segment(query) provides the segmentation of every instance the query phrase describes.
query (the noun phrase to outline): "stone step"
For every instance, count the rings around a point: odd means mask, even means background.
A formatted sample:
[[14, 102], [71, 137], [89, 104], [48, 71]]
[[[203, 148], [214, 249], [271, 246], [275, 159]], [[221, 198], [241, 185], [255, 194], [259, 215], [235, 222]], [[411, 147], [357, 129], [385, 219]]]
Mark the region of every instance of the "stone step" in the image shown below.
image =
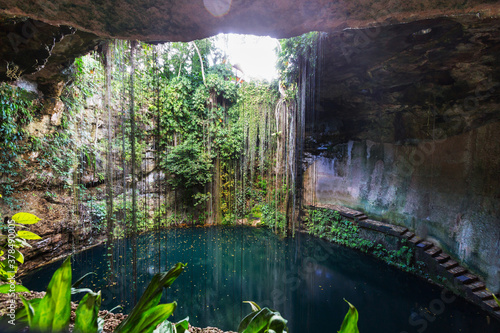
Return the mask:
[[434, 244], [428, 241], [423, 241], [421, 242], [416, 244], [416, 247], [419, 248], [420, 248], [425, 251], [426, 250], [430, 249], [430, 248], [435, 245]]
[[449, 260], [445, 262], [440, 264], [443, 267], [448, 270], [449, 270], [458, 266], [458, 263], [456, 261], [449, 259], [451, 260]]
[[494, 311], [500, 310], [500, 306], [498, 305], [494, 299], [489, 299], [491, 300], [486, 300], [484, 303], [492, 310], [496, 310]]
[[443, 253], [439, 254], [436, 258], [435, 256], [436, 261], [438, 261], [438, 263], [442, 263], [441, 264], [449, 260], [450, 258], [450, 256], [449, 255], [445, 253]]
[[416, 236], [415, 236], [412, 238], [408, 240], [415, 245], [416, 245], [423, 241], [420, 237]]
[[455, 277], [460, 276], [466, 273], [467, 271], [468, 270], [460, 266], [459, 266], [452, 268], [447, 271], [452, 274]]
[[435, 257], [442, 253], [442, 251], [439, 247], [435, 246], [432, 246], [432, 247], [425, 251], [425, 253], [426, 253], [432, 257]]
[[481, 299], [485, 301], [488, 300], [493, 300], [493, 298], [492, 293], [486, 290], [480, 290], [475, 292], [474, 291], [474, 296], [475, 295]]
[[405, 231], [407, 232], [403, 233], [402, 237], [407, 239], [408, 240], [413, 238], [414, 236], [415, 238], [415, 234], [409, 231]]
[[408, 229], [403, 227], [402, 231], [400, 233], [401, 237], [402, 236], [409, 231]]
[[369, 218], [365, 215], [364, 215], [360, 217], [358, 217], [358, 221], [362, 221], [367, 219]]
[[471, 284], [474, 282], [478, 281], [479, 278], [475, 275], [470, 273], [467, 273], [461, 276], [457, 277], [457, 281], [458, 280], [464, 284], [467, 285], [467, 284]]
[[359, 217], [364, 215], [366, 214], [360, 212], [355, 214], [354, 213], [354, 217]]
[[474, 291], [484, 290], [486, 287], [485, 283], [481, 281], [477, 281], [472, 283], [468, 285], [467, 284], [467, 288], [471, 289], [474, 293]]

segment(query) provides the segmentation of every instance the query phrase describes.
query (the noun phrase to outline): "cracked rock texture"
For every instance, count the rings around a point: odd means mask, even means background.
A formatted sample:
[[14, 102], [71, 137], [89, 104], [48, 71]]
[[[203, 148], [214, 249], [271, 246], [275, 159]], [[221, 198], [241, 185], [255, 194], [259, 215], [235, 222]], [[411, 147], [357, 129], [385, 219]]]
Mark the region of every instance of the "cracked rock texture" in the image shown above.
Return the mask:
[[322, 40], [322, 56], [317, 75], [316, 104], [306, 111], [306, 153], [304, 163], [304, 197], [307, 204], [337, 204], [360, 210], [373, 217], [412, 229], [421, 237], [430, 239], [445, 249], [471, 270], [485, 277], [490, 290], [497, 293], [500, 288], [500, 116], [500, 19], [470, 17], [433, 19], [370, 29], [348, 30], [328, 36]]

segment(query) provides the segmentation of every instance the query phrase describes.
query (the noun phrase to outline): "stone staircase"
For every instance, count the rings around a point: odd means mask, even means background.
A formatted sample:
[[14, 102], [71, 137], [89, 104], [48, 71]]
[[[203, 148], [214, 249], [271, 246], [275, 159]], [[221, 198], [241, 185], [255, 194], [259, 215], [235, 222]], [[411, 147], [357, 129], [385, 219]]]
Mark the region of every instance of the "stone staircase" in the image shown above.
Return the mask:
[[344, 207], [328, 205], [320, 207], [337, 210], [341, 215], [349, 219], [356, 221], [360, 227], [373, 230], [384, 233], [403, 239], [407, 240], [409, 244], [415, 248], [416, 255], [425, 262], [434, 266], [437, 273], [445, 278], [455, 286], [460, 291], [465, 294], [466, 298], [475, 303], [494, 316], [500, 319], [500, 307], [493, 298], [493, 294], [486, 288], [486, 285], [482, 279], [462, 266], [443, 250], [431, 242], [421, 238], [407, 228], [369, 219], [364, 213]]

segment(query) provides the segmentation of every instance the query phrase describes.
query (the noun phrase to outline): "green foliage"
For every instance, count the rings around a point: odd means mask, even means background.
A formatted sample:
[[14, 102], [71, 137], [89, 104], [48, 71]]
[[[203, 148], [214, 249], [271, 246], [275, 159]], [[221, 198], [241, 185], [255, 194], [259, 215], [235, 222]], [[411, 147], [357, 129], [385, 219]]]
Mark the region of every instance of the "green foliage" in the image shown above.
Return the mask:
[[4, 202], [10, 206], [10, 208], [14, 208], [15, 203], [10, 196], [14, 193], [15, 178], [19, 175], [18, 170], [26, 164], [21, 155], [26, 152], [26, 148], [23, 142], [27, 135], [23, 127], [30, 123], [33, 119], [34, 114], [37, 110], [36, 97], [20, 88], [16, 88], [6, 83], [0, 83], [0, 177], [3, 181], [0, 185], [0, 192], [4, 197]]
[[179, 145], [171, 148], [170, 152], [166, 156], [166, 157], [161, 165], [175, 177], [170, 180], [171, 184], [175, 187], [183, 186], [190, 187], [203, 186], [212, 179], [212, 160], [210, 155], [203, 150], [202, 142], [197, 141], [191, 136], [189, 136], [186, 141]]
[[300, 67], [301, 65], [305, 65], [314, 68], [319, 55], [318, 42], [321, 36], [321, 32], [311, 32], [292, 38], [280, 40], [280, 49], [278, 52], [278, 56], [277, 67], [280, 73], [282, 81], [287, 84], [290, 85], [298, 82]]
[[16, 292], [29, 292], [29, 290], [25, 287], [21, 285], [15, 285], [13, 291], [11, 288], [10, 284], [2, 284], [4, 285], [0, 285], [0, 293], [7, 294], [7, 293]]
[[345, 317], [341, 326], [340, 331], [337, 332], [339, 333], [359, 333], [359, 330], [357, 326], [358, 318], [358, 312], [356, 308], [350, 303], [346, 301], [349, 305], [349, 309]]
[[276, 202], [272, 200], [270, 204], [264, 204], [262, 207], [262, 218], [261, 220], [264, 225], [275, 229], [275, 230], [284, 234], [286, 233], [286, 225], [287, 227], [286, 215], [280, 211], [276, 207]]
[[308, 228], [310, 233], [319, 237], [324, 237], [333, 242], [349, 247], [359, 249], [366, 252], [373, 246], [372, 242], [363, 239], [358, 236], [359, 230], [356, 223], [342, 218], [338, 212], [326, 209], [308, 210], [309, 216], [306, 225]]
[[97, 332], [99, 327], [98, 322], [98, 313], [100, 308], [101, 302], [101, 294], [99, 291], [98, 293], [88, 292], [82, 299], [79, 303], [75, 313], [76, 315], [75, 323], [73, 331], [75, 333], [86, 333]]
[[166, 320], [159, 325], [158, 328], [153, 331], [153, 333], [182, 333], [189, 332], [189, 317], [186, 317], [186, 318], [176, 323], [172, 323], [167, 320]]
[[35, 331], [46, 332], [58, 332], [65, 331], [69, 325], [71, 312], [71, 281], [72, 277], [71, 266], [71, 259], [69, 256], [54, 274], [50, 282], [45, 296], [34, 308], [32, 305], [32, 311], [28, 308], [26, 309], [28, 313], [28, 322], [31, 329]]
[[496, 303], [500, 306], [500, 301], [493, 293], [492, 295]]
[[332, 242], [348, 247], [357, 249], [363, 252], [369, 253], [391, 265], [395, 266], [406, 271], [420, 274], [424, 274], [420, 263], [414, 263], [414, 252], [412, 248], [408, 246], [406, 240], [402, 240], [398, 250], [388, 250], [383, 244], [376, 244], [359, 236], [359, 228], [355, 222], [343, 219], [340, 214], [336, 211], [325, 209], [313, 209], [308, 211], [308, 216], [306, 219], [306, 225], [310, 234], [327, 239]]
[[284, 333], [288, 331], [287, 325], [287, 320], [284, 319], [279, 312], [270, 309], [266, 307], [261, 309], [256, 303], [252, 302], [245, 302], [250, 304], [252, 308], [252, 312], [243, 318], [239, 325], [238, 329], [238, 333], [263, 333], [267, 332]]
[[[85, 333], [95, 333], [99, 331], [102, 320], [98, 319], [98, 314], [101, 302], [101, 292], [95, 293], [87, 289], [75, 290], [83, 278], [71, 285], [71, 257], [68, 257], [52, 277], [45, 296], [41, 299], [23, 300], [24, 308], [16, 310], [16, 322], [27, 324], [32, 332], [60, 332], [67, 331], [70, 323], [71, 305], [71, 294], [79, 291], [88, 292], [79, 303], [76, 313], [74, 332]], [[188, 331], [188, 317], [174, 325], [169, 325], [167, 319], [175, 310], [176, 302], [168, 304], [159, 304], [164, 288], [168, 288], [182, 272], [186, 265], [179, 263], [166, 273], [159, 273], [155, 275], [137, 304], [127, 318], [116, 328], [115, 332], [123, 333], [128, 332], [148, 332], [163, 333]]]
[[[26, 240], [32, 240], [41, 239], [41, 237], [33, 233], [26, 230], [20, 230], [15, 233], [14, 237], [9, 237], [8, 235], [13, 233], [16, 228], [24, 228], [24, 225], [36, 224], [41, 219], [34, 215], [29, 213], [17, 213], [11, 218], [14, 223], [10, 226], [2, 226], [1, 229], [3, 233], [0, 237], [0, 256], [6, 257], [4, 260], [0, 261], [0, 280], [7, 281], [11, 278], [13, 278], [18, 269], [18, 264], [24, 264], [24, 256], [19, 250], [20, 248], [27, 247], [31, 247]], [[21, 287], [15, 287], [21, 289]]]
[[115, 332], [119, 333], [132, 332], [153, 332], [154, 328], [169, 317], [174, 311], [176, 306], [176, 302], [158, 305], [164, 288], [168, 288], [183, 271], [186, 265], [178, 262], [170, 271], [163, 273], [159, 273], [155, 275], [137, 304], [127, 318], [116, 328]]
[[38, 223], [41, 219], [34, 215], [33, 214], [21, 212], [22, 213], [18, 213], [12, 216], [12, 220], [16, 223], [21, 224], [34, 224]]

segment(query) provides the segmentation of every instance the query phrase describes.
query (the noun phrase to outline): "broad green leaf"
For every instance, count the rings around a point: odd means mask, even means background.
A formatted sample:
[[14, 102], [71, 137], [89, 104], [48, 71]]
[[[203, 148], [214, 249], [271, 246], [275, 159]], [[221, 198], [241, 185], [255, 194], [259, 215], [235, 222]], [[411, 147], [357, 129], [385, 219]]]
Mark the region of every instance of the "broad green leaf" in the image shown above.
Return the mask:
[[78, 306], [76, 311], [76, 315], [75, 324], [73, 332], [78, 333], [96, 333], [98, 330], [98, 314], [101, 303], [101, 295], [100, 291], [97, 293], [89, 292], [83, 297]]
[[282, 333], [286, 333], [288, 329], [286, 325], [288, 321], [284, 319], [279, 312], [273, 310], [266, 307], [261, 309], [256, 303], [252, 302], [245, 302], [251, 305], [253, 311], [242, 320], [239, 325], [238, 330], [239, 333], [260, 333], [267, 332]]
[[255, 302], [251, 301], [243, 301], [243, 303], [247, 303], [251, 305], [253, 313], [254, 312], [256, 312], [261, 310], [260, 306], [258, 306]]
[[255, 312], [251, 312], [251, 313], [244, 317], [240, 323], [238, 327], [238, 333], [242, 333], [248, 326], [250, 322], [256, 315], [256, 313]]
[[24, 255], [20, 252], [17, 250], [16, 249], [13, 255], [16, 260], [20, 263], [24, 263]]
[[176, 333], [174, 330], [174, 324], [167, 320], [165, 320], [152, 332], [155, 333]]
[[116, 333], [123, 332], [131, 332], [138, 322], [143, 314], [158, 305], [162, 295], [163, 288], [168, 288], [183, 271], [186, 265], [181, 263], [178, 263], [167, 272], [155, 274], [152, 280], [149, 284], [141, 298], [127, 318], [119, 324], [115, 331]]
[[28, 239], [33, 240], [42, 239], [42, 238], [34, 233], [24, 230], [22, 230], [17, 233], [17, 236], [24, 239]]
[[286, 325], [288, 321], [284, 319], [279, 313], [280, 312], [276, 312], [274, 316], [270, 319], [268, 327], [269, 331], [273, 331], [277, 333], [280, 333], [287, 332], [288, 329]]
[[346, 300], [345, 300], [349, 305], [349, 310], [346, 315], [343, 322], [339, 332], [337, 333], [359, 333], [358, 326], [357, 328], [358, 317], [358, 313], [356, 308], [350, 303]]
[[161, 304], [149, 309], [143, 313], [141, 315], [132, 325], [127, 327], [125, 331], [119, 331], [122, 332], [129, 332], [133, 333], [137, 332], [146, 333], [152, 333], [158, 325], [166, 320], [171, 316], [175, 309], [178, 303], [174, 302], [167, 304]]
[[187, 317], [182, 320], [174, 324], [167, 320], [163, 321], [153, 332], [154, 333], [183, 333], [188, 332], [189, 326], [189, 317]]
[[182, 333], [189, 332], [189, 317], [187, 317], [182, 320], [176, 323], [175, 326], [177, 333]]
[[183, 333], [188, 332], [189, 326], [189, 317], [187, 317], [175, 324], [172, 323], [167, 320], [163, 321], [153, 332], [154, 333]]
[[[252, 312], [254, 315], [248, 323], [248, 326], [241, 331], [241, 332], [246, 333], [256, 333], [267, 328], [270, 320], [273, 317], [274, 313], [268, 308], [266, 307], [261, 310], [257, 312]], [[237, 328], [239, 333], [241, 328]]]
[[[35, 311], [31, 303], [23, 297], [22, 296], [20, 297], [24, 306], [26, 312], [26, 316], [28, 325], [29, 326], [31, 327], [33, 318], [34, 316], [34, 311]], [[17, 320], [17, 316], [16, 314], [16, 318]]]
[[12, 215], [12, 220], [17, 223], [22, 224], [34, 224], [41, 220], [41, 219], [34, 215], [29, 213], [25, 213], [21, 212], [22, 213], [18, 213], [13, 216]]
[[[17, 322], [25, 324], [28, 324], [28, 314], [27, 309], [25, 304], [25, 307], [18, 308], [15, 313], [16, 319]], [[34, 299], [25, 301], [32, 307], [33, 311], [33, 313], [36, 313], [38, 305], [41, 300], [41, 298], [36, 298]]]
[[34, 315], [32, 328], [36, 331], [36, 330], [44, 332], [60, 332], [66, 330], [69, 325], [71, 310], [71, 281], [72, 277], [71, 266], [71, 257], [68, 257], [59, 269], [54, 273], [47, 289], [45, 297], [40, 302]]
[[12, 292], [30, 292], [27, 288], [21, 285], [15, 285], [15, 286], [14, 290], [11, 290], [11, 286], [8, 282], [7, 284], [0, 285], [0, 293], [4, 293], [4, 294]]
[[500, 306], [500, 300], [493, 294], [492, 294], [494, 299], [499, 306]]
[[4, 269], [9, 277], [13, 277], [17, 271], [18, 267], [17, 262], [13, 259], [5, 259], [2, 261], [0, 261], [0, 264]]

